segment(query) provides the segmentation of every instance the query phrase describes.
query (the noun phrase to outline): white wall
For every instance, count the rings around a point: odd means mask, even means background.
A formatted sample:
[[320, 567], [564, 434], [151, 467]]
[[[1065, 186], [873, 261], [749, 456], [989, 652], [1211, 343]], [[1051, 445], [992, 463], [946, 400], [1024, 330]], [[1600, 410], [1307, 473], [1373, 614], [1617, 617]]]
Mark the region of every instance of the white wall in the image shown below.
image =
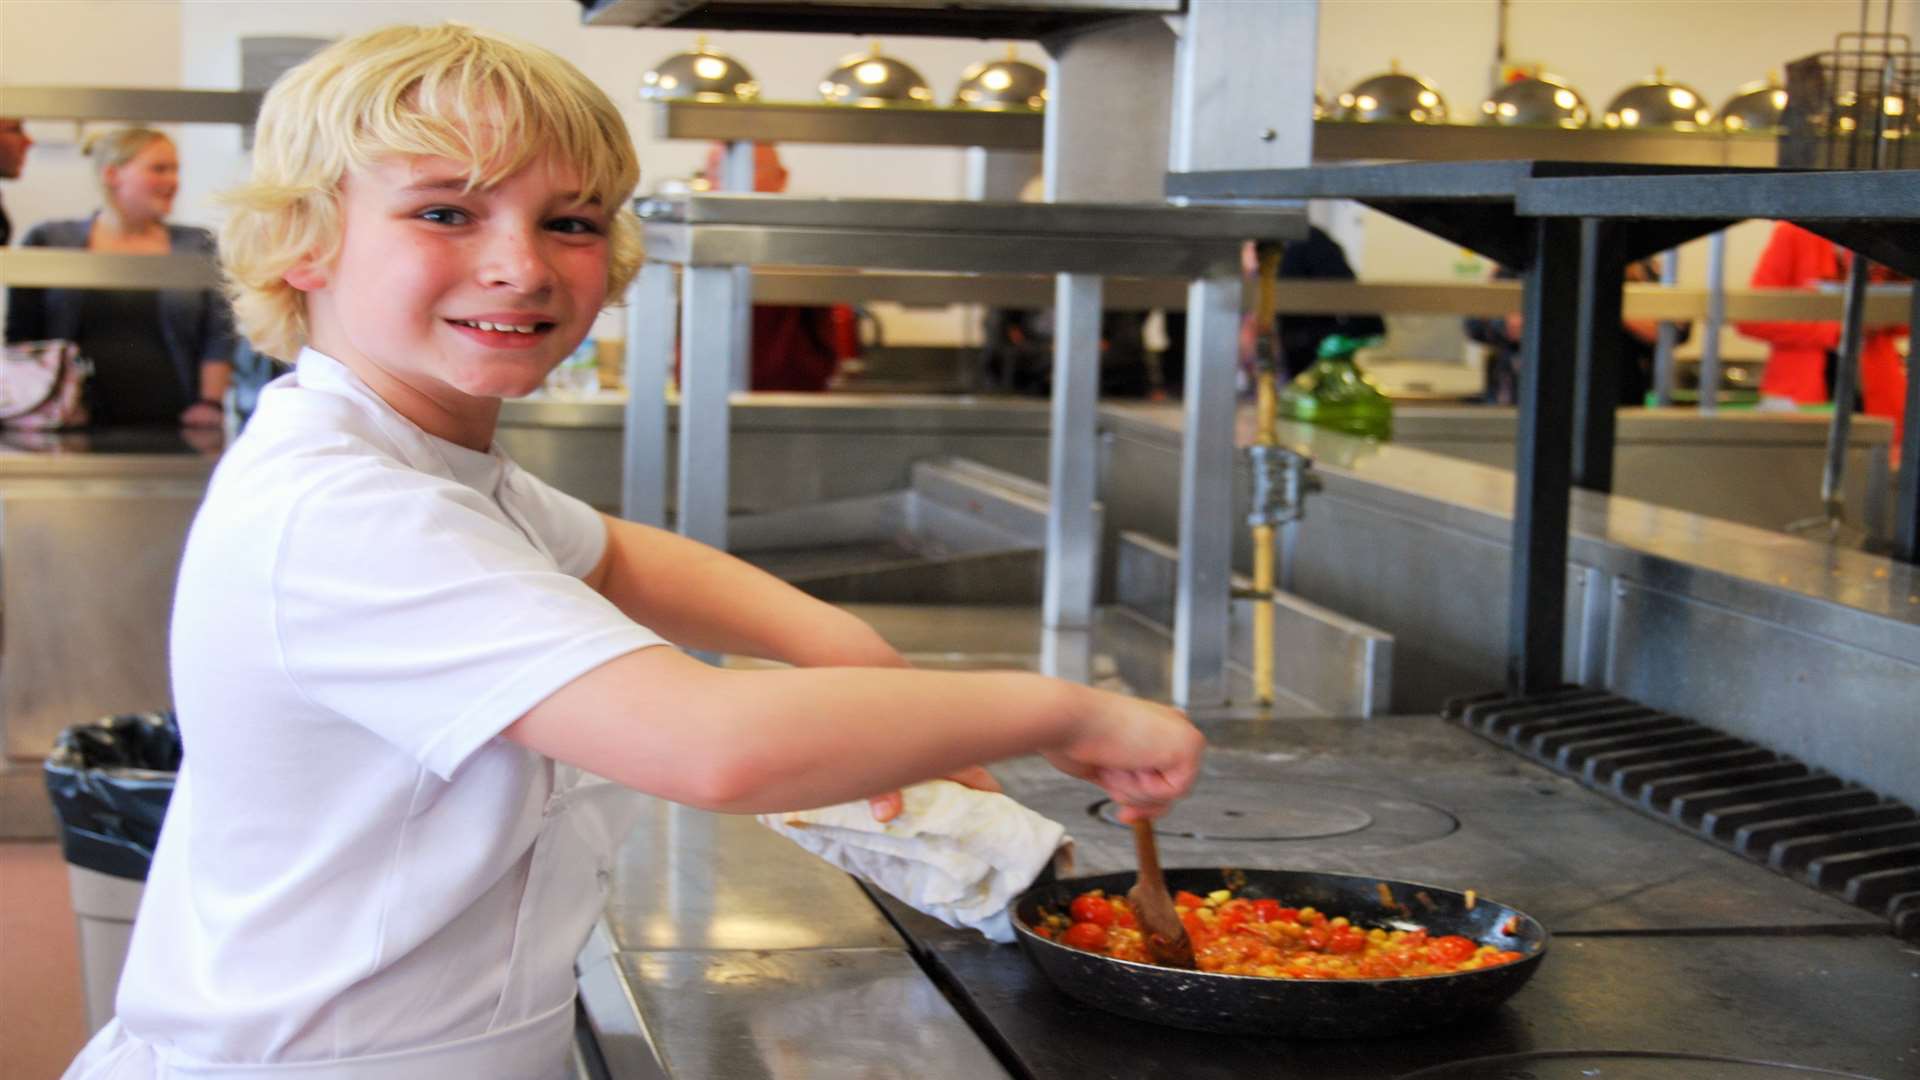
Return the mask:
[[[693, 46], [694, 32], [582, 27], [574, 0], [0, 0], [0, 80], [21, 84], [238, 87], [240, 37], [250, 35], [342, 35], [384, 24], [458, 19], [540, 44], [573, 59], [621, 106], [641, 152], [645, 188], [700, 167], [704, 145], [657, 139], [635, 93], [641, 73], [665, 56]], [[1837, 32], [1854, 28], [1860, 13], [1856, 0], [1513, 0], [1509, 9], [1509, 57], [1542, 63], [1580, 90], [1597, 110], [1620, 88], [1661, 67], [1717, 104], [1743, 82], [1762, 78], [1787, 60], [1826, 48]], [[1438, 84], [1457, 117], [1472, 116], [1490, 84], [1497, 0], [1321, 0], [1318, 83], [1331, 95], [1397, 61]], [[795, 193], [952, 198], [963, 194], [964, 165], [959, 150], [792, 146], [783, 148]], [[712, 43], [752, 68], [770, 100], [811, 100], [819, 77], [867, 41], [842, 35], [711, 34]], [[7, 186], [8, 207], [20, 227], [45, 218], [85, 213], [95, 198], [73, 143], [76, 125], [35, 123], [36, 146], [25, 178]], [[1365, 277], [1378, 280], [1447, 279], [1459, 253], [1437, 239], [1369, 213], [1351, 256]], [[185, 223], [212, 224], [218, 218], [210, 194], [239, 177], [245, 164], [237, 130], [223, 125], [176, 128], [186, 170], [176, 216]], [[901, 37], [886, 43], [887, 51], [917, 65], [945, 101], [967, 63], [1003, 52], [1003, 43]], [[968, 329], [961, 315], [888, 311], [890, 342], [955, 341]], [[1744, 282], [1767, 229], [1761, 222], [1736, 227], [1730, 245], [1729, 280]], [[1697, 283], [1704, 272], [1704, 247], [1697, 242], [1682, 253], [1682, 280]], [[1894, 27], [1920, 27], [1920, 4], [1895, 0]], [[1031, 62], [1045, 62], [1036, 44], [1021, 43], [1018, 51]], [[618, 336], [611, 321], [600, 333]]]

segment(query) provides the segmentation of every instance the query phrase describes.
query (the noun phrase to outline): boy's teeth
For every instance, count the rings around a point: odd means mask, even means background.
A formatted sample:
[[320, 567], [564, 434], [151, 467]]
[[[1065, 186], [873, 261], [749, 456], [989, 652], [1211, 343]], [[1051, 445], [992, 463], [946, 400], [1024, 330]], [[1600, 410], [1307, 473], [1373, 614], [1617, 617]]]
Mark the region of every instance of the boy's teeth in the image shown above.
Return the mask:
[[489, 331], [531, 334], [537, 331], [536, 325], [520, 326], [475, 320], [460, 320], [461, 324]]

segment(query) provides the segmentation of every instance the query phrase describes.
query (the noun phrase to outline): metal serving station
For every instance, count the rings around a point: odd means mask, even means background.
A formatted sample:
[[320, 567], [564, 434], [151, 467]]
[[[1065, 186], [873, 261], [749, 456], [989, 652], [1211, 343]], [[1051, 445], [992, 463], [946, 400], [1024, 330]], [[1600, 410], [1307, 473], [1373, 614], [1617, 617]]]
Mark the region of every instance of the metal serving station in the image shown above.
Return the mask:
[[[1916, 265], [1903, 214], [1879, 223], [1867, 207], [1907, 205], [1920, 175], [1651, 170], [1553, 163], [1505, 162], [1477, 164], [1426, 164], [1172, 175], [1168, 191], [1183, 196], [1241, 201], [1322, 196], [1350, 197], [1523, 270], [1525, 330], [1513, 518], [1506, 690], [1449, 704], [1448, 711], [1480, 731], [1609, 789], [1617, 796], [1786, 869], [1794, 863], [1710, 823], [1683, 796], [1709, 790], [1759, 796], [1769, 784], [1809, 776], [1809, 765], [1756, 743], [1670, 717], [1611, 693], [1565, 685], [1569, 521], [1573, 488], [1604, 493], [1612, 487], [1616, 379], [1622, 271], [1628, 262], [1753, 215], [1799, 221], [1905, 272]], [[1812, 869], [1813, 882], [1897, 921], [1920, 919], [1920, 831], [1908, 826], [1912, 809], [1895, 804], [1891, 818], [1838, 819], [1820, 849], [1831, 859]], [[1620, 772], [1567, 753], [1553, 740], [1530, 742], [1548, 728], [1569, 736], [1587, 727], [1628, 739], [1646, 773]], [[1902, 475], [1895, 557], [1910, 564], [1920, 469], [1909, 456]], [[1855, 274], [1843, 330], [1848, 346], [1837, 393], [1846, 399], [1864, 317], [1864, 268]], [[1878, 752], [1911, 762], [1914, 730], [1908, 727], [1862, 738]], [[1835, 478], [1850, 412], [1835, 409], [1826, 491], [1837, 518]]]
[[[1217, 526], [1230, 515], [1235, 350], [1240, 306], [1240, 246], [1248, 240], [1284, 240], [1305, 236], [1305, 218], [1299, 211], [1179, 208], [1162, 205], [1033, 204], [693, 195], [640, 203], [649, 259], [632, 298], [636, 331], [628, 355], [629, 416], [626, 437], [626, 517], [655, 525], [665, 523], [665, 392], [673, 361], [670, 332], [677, 309], [683, 314], [677, 531], [717, 547], [726, 548], [729, 391], [738, 383], [737, 267], [760, 265], [825, 266], [925, 272], [1054, 273], [1059, 325], [1054, 352], [1043, 622], [1049, 628], [1084, 629], [1092, 624], [1100, 543], [1092, 518], [1097, 475], [1095, 420], [1104, 274], [1188, 276], [1189, 352], [1182, 461], [1173, 699], [1182, 705], [1224, 702], [1229, 602], [1227, 535]], [[668, 266], [684, 267], [677, 306]]]
[[[1055, 60], [1044, 140], [1052, 201], [1150, 204], [1163, 193], [1128, 184], [1163, 152], [1180, 187], [1273, 205], [1274, 191], [1223, 191], [1204, 174], [1292, 178], [1285, 205], [1357, 182], [1378, 186], [1347, 194], [1435, 224], [1456, 213], [1485, 232], [1459, 241], [1528, 270], [1529, 354], [1551, 369], [1519, 417], [1518, 473], [1287, 424], [1281, 438], [1322, 480], [1298, 526], [1296, 599], [1391, 641], [1394, 677], [1378, 708], [1316, 716], [1233, 704], [1192, 709], [1213, 747], [1196, 795], [1159, 824], [1168, 865], [1281, 867], [1378, 874], [1483, 890], [1544, 920], [1557, 937], [1537, 979], [1497, 1011], [1448, 1031], [1365, 1045], [1204, 1035], [1117, 1019], [1063, 997], [1017, 951], [934, 923], [739, 821], [658, 804], [620, 857], [606, 918], [579, 964], [586, 1022], [607, 1076], [1223, 1077], [1742, 1077], [1813, 1072], [1891, 1079], [1920, 1062], [1920, 953], [1888, 934], [1920, 931], [1897, 891], [1919, 888], [1891, 858], [1917, 841], [1910, 772], [1912, 721], [1897, 714], [1920, 666], [1920, 576], [1905, 564], [1609, 494], [1611, 411], [1575, 395], [1576, 374], [1609, 362], [1582, 343], [1582, 259], [1589, 314], [1605, 303], [1680, 303], [1675, 294], [1607, 294], [1601, 259], [1669, 247], [1685, 228], [1660, 224], [1587, 237], [1578, 221], [1521, 216], [1519, 194], [1552, 168], [1523, 163], [1303, 172], [1318, 136], [1310, 120], [1312, 8], [1191, 1], [1129, 19], [1123, 5], [968, 2], [670, 4], [603, 0], [586, 17], [606, 25], [1039, 35]], [[761, 510], [770, 486], [798, 486], [800, 463], [735, 456], [751, 487], [695, 471], [712, 448], [685, 428], [726, 422], [732, 350], [724, 301], [745, 291], [798, 303], [867, 295], [1036, 297], [1032, 273], [1047, 270], [1068, 328], [1099, 305], [1067, 284], [1080, 275], [1124, 274], [1118, 263], [1010, 267], [1025, 283], [983, 272], [1002, 264], [884, 269], [851, 256], [881, 252], [894, 222], [831, 219], [832, 201], [694, 199], [663, 204], [648, 224], [657, 257], [634, 310], [681, 311], [680, 500], [706, 498], [688, 520], [756, 548], [772, 531], [811, 536], [806, 508], [726, 519], [726, 508]], [[1249, 464], [1209, 449], [1226, 500], [1203, 516], [1190, 503], [1194, 404], [1086, 406], [1085, 420], [1057, 393], [1047, 413], [1048, 467], [1023, 469], [1057, 522], [1064, 431], [1100, 437], [1096, 519], [1111, 573], [1093, 613], [1091, 681], [1151, 697], [1178, 698], [1186, 667], [1123, 609], [1172, 605], [1172, 573], [1196, 574], [1190, 531], [1224, 574], [1244, 566]], [[1067, 548], [1049, 525], [1046, 597], [841, 598], [919, 665], [1042, 668]], [[1133, 867], [1128, 836], [1097, 792], [1027, 759], [995, 766], [1009, 793], [1069, 826], [1081, 874]], [[648, 389], [627, 399], [624, 505], [644, 516], [665, 505], [668, 409], [652, 392], [672, 354], [669, 332], [634, 321], [629, 365]], [[779, 110], [665, 105], [678, 137], [771, 139]], [[975, 401], [995, 440], [1039, 435], [1034, 405], [1014, 435], [1013, 403]], [[790, 403], [734, 399], [737, 434], [755, 440]], [[1863, 708], [1858, 724], [1821, 724], [1836, 676]], [[878, 141], [889, 119], [820, 116], [849, 142]], [[1329, 666], [1318, 637], [1284, 636], [1301, 667]], [[938, 234], [961, 234], [1004, 209], [966, 205]], [[933, 497], [932, 479], [968, 470], [920, 462], [910, 497]], [[1509, 676], [1540, 696], [1472, 700]], [[799, 269], [764, 254], [842, 246]], [[1494, 288], [1420, 303], [1504, 304]], [[1472, 727], [1435, 714], [1448, 697], [1476, 710]], [[1277, 111], [1265, 80], [1284, 82], [1303, 107]], [[1173, 288], [1166, 270], [1145, 269], [1141, 290]], [[1700, 169], [1766, 163], [1724, 158], [1680, 162]], [[1084, 378], [1063, 345], [1059, 382]], [[1244, 698], [1244, 671], [1229, 671], [1228, 698]], [[1010, 444], [953, 432], [997, 454]], [[726, 268], [753, 263], [751, 286]]]

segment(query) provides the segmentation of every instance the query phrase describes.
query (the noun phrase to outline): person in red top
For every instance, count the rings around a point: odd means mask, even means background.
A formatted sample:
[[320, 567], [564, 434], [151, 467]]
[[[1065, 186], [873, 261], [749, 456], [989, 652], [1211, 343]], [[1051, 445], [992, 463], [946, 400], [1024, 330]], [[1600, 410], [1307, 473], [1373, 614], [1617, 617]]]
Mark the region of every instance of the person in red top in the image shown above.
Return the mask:
[[[751, 390], [760, 391], [790, 391], [813, 392], [826, 390], [837, 373], [842, 359], [857, 354], [857, 346], [850, 340], [853, 312], [843, 306], [814, 306], [755, 304], [752, 308]], [[772, 143], [755, 143], [754, 190], [758, 193], [779, 194], [786, 190], [788, 173]], [[714, 142], [708, 153], [705, 175], [715, 191], [725, 190], [726, 145]]]
[[[1830, 400], [1830, 363], [1839, 346], [1841, 330], [1838, 322], [1740, 322], [1735, 325], [1742, 334], [1768, 342], [1772, 348], [1761, 381], [1762, 404], [1771, 399], [1809, 405]], [[1846, 278], [1853, 253], [1792, 223], [1778, 221], [1754, 269], [1750, 284], [1755, 288], [1811, 288], [1820, 283], [1842, 283]], [[1894, 342], [1908, 330], [1903, 325], [1868, 326], [1862, 345], [1858, 383], [1865, 414], [1893, 419], [1896, 426], [1896, 447], [1907, 380], [1906, 365]], [[1893, 280], [1883, 267], [1874, 266], [1872, 281]]]

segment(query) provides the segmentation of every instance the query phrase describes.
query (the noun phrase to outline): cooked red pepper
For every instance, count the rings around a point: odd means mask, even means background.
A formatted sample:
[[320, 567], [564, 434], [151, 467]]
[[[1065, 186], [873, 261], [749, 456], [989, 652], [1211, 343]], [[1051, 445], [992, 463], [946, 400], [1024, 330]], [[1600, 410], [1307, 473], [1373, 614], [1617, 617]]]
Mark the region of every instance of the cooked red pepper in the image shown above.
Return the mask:
[[[1205, 897], [1181, 890], [1174, 898], [1194, 947], [1197, 964], [1202, 971], [1301, 979], [1378, 979], [1454, 973], [1515, 962], [1524, 956], [1454, 934], [1432, 938], [1425, 929], [1364, 928], [1312, 908], [1285, 908], [1277, 900], [1235, 898], [1223, 890]], [[1146, 962], [1145, 943], [1128, 900], [1095, 891], [1076, 897], [1066, 913], [1046, 913], [1035, 930], [1070, 946], [1119, 959]]]

